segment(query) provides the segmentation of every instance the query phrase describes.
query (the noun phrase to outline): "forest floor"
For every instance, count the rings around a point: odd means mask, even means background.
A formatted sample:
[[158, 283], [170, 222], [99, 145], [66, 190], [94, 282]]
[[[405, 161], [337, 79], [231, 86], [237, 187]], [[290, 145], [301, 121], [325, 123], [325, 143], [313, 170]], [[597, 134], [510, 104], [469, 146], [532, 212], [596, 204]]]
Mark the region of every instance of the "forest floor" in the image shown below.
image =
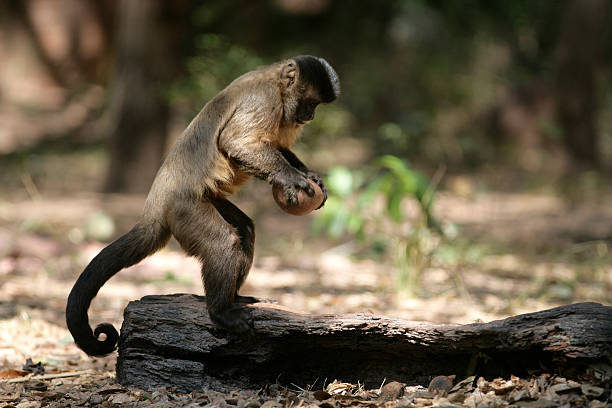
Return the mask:
[[[275, 207], [267, 186], [258, 182], [235, 200], [255, 220], [258, 232], [254, 265], [241, 293], [276, 300], [281, 304], [310, 313], [368, 312], [412, 320], [461, 323], [496, 319], [581, 301], [612, 304], [612, 195], [609, 191], [579, 192], [574, 200], [545, 187], [526, 191], [496, 191], [475, 177], [456, 176], [438, 196], [435, 211], [439, 219], [455, 224], [459, 236], [443, 256], [433, 257], [423, 270], [417, 297], [399, 290], [393, 265], [381, 258], [362, 256], [355, 242], [334, 242], [313, 233], [309, 225], [316, 215], [297, 217], [286, 215]], [[372, 390], [336, 381], [311, 388], [304, 384], [287, 389], [274, 384], [258, 392], [242, 391], [228, 396], [205, 390], [187, 396], [167, 390], [126, 390], [114, 381], [115, 355], [91, 360], [76, 347], [64, 324], [65, 299], [78, 274], [109, 240], [128, 230], [137, 219], [145, 197], [96, 194], [100, 171], [98, 161], [74, 155], [31, 163], [33, 172], [12, 173], [9, 165], [1, 178], [8, 181], [0, 197], [0, 407], [81, 406], [239, 406], [243, 407], [302, 406], [495, 406], [606, 406], [611, 398], [609, 385], [601, 387], [596, 379], [581, 384], [552, 375], [531, 378], [477, 379], [463, 383], [454, 392], [431, 392], [415, 383]], [[90, 308], [91, 325], [104, 321], [120, 327], [123, 308], [128, 302], [150, 294], [203, 293], [197, 261], [184, 256], [173, 240], [168, 247], [135, 266], [121, 272], [102, 289]], [[461, 381], [463, 373], [439, 373], [457, 375], [455, 383]]]

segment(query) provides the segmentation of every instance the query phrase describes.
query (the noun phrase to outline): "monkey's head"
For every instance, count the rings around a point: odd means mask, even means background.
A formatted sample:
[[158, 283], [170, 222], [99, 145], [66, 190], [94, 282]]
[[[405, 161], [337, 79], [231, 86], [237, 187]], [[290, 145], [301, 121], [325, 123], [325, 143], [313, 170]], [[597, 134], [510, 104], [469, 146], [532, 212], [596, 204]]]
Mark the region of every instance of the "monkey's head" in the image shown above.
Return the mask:
[[282, 63], [280, 75], [281, 91], [283, 98], [283, 118], [286, 123], [302, 126], [313, 119], [316, 107], [322, 103], [330, 103], [338, 97], [340, 92], [340, 87], [338, 75], [327, 61], [322, 58], [311, 56], [297, 56]]

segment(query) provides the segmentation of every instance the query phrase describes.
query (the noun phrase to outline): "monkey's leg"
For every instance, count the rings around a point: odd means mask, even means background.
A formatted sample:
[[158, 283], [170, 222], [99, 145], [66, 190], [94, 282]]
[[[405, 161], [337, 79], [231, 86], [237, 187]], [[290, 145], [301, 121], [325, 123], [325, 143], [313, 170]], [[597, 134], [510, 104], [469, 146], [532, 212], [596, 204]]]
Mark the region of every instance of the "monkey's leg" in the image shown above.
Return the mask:
[[246, 332], [252, 330], [252, 320], [247, 309], [235, 303], [237, 292], [244, 281], [252, 264], [253, 255], [254, 229], [252, 221], [236, 207], [225, 199], [215, 199], [211, 201], [194, 202], [190, 201], [178, 203], [173, 212], [172, 233], [188, 254], [198, 257], [202, 264], [202, 273], [206, 294], [207, 305], [210, 317], [217, 325], [234, 332]]
[[[237, 251], [243, 259], [241, 263], [243, 266], [238, 272], [236, 283], [235, 297], [238, 297], [238, 291], [244, 282], [252, 265], [254, 250], [255, 232], [254, 225], [251, 219], [236, 206], [226, 199], [217, 198], [210, 200], [224, 220], [234, 228], [239, 238], [239, 245], [242, 251]], [[256, 299], [247, 297], [239, 297], [244, 299]]]
[[238, 294], [239, 290], [247, 276], [252, 264], [254, 249], [255, 232], [252, 220], [236, 206], [228, 200], [222, 199], [213, 199], [212, 202], [216, 209], [227, 222], [235, 227], [239, 235], [245, 253], [248, 257], [248, 263], [249, 267], [241, 272], [238, 277], [234, 302], [243, 304], [262, 303], [277, 303], [277, 301], [270, 299], [259, 298], [251, 296], [242, 296]]

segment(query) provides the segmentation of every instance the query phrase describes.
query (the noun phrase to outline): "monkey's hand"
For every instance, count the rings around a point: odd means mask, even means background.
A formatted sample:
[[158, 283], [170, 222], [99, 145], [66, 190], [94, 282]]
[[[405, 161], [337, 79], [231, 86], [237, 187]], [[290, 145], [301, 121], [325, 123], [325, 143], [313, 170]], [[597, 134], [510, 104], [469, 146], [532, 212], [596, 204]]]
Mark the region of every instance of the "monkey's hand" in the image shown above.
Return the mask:
[[276, 184], [281, 186], [285, 197], [287, 201], [290, 205], [297, 206], [298, 204], [298, 194], [299, 190], [304, 190], [309, 197], [314, 197], [315, 192], [307, 177], [301, 174], [298, 170], [290, 172], [285, 172], [275, 175], [272, 180], [272, 184]]
[[306, 172], [306, 177], [311, 180], [313, 181], [319, 186], [323, 193], [323, 200], [320, 206], [315, 209], [316, 210], [317, 210], [323, 207], [328, 197], [327, 190], [321, 178], [318, 174], [310, 170]]

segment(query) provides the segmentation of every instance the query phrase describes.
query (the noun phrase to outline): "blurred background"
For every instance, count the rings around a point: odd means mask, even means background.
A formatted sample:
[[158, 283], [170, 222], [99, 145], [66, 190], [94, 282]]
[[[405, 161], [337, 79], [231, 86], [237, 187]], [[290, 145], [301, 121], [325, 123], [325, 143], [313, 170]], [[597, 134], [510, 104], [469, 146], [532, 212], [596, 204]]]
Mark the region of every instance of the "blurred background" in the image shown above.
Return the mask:
[[[65, 298], [80, 271], [101, 248], [128, 230], [138, 218], [148, 188], [167, 151], [201, 107], [234, 78], [255, 67], [299, 54], [324, 56], [341, 77], [342, 95], [336, 103], [318, 108], [316, 120], [308, 125], [294, 149], [304, 162], [323, 174], [331, 194], [326, 206], [312, 215], [294, 218], [276, 208], [267, 183], [252, 181], [232, 200], [256, 221], [256, 259], [242, 293], [277, 299], [282, 305], [315, 313], [371, 312], [411, 319], [461, 323], [492, 319], [578, 301], [612, 302], [612, 7], [608, 0], [515, 1], [403, 0], [346, 2], [338, 0], [201, 1], [122, 0], [17, 0], [0, 2], [0, 329], [0, 362], [22, 361], [25, 356], [64, 361], [76, 352], [64, 323]], [[90, 309], [91, 324], [109, 320], [119, 325], [124, 304], [147, 294], [186, 292], [202, 294], [198, 263], [184, 256], [174, 240], [168, 248], [113, 278], [101, 291]]]

